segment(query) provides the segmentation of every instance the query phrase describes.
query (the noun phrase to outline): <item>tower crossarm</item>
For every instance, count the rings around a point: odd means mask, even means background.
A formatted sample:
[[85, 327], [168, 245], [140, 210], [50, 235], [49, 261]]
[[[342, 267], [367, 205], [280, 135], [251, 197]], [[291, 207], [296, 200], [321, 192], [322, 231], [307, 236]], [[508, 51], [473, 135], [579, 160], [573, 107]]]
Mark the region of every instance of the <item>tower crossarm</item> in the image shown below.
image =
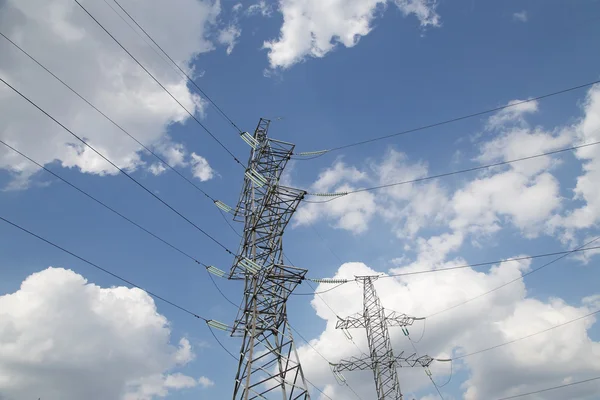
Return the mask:
[[[352, 357], [346, 359], [332, 365], [334, 371], [339, 373], [347, 371], [362, 370], [373, 370], [378, 368], [378, 361], [374, 361], [369, 357]], [[387, 362], [384, 366], [388, 368], [417, 367], [429, 367], [434, 360], [434, 359], [429, 356], [422, 356], [418, 358], [416, 354], [412, 354], [407, 357], [401, 354], [392, 358], [392, 363]]]
[[385, 319], [388, 326], [392, 327], [396, 326], [397, 327], [402, 327], [411, 326], [414, 322], [423, 318], [418, 318], [412, 317], [402, 313], [399, 313], [395, 311], [385, 310]]

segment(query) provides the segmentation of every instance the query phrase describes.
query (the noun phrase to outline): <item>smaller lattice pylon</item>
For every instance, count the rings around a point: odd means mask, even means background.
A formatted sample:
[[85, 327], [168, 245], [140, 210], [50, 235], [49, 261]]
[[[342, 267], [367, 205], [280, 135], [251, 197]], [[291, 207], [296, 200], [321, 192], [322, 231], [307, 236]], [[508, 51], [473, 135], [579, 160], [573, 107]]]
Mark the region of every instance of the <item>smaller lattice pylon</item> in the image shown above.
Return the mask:
[[397, 367], [413, 367], [418, 366], [426, 368], [432, 363], [433, 358], [426, 356], [418, 357], [415, 353], [405, 357], [403, 352], [395, 357], [391, 344], [388, 328], [390, 326], [401, 326], [405, 335], [409, 335], [406, 327], [412, 325], [417, 318], [412, 317], [392, 311], [387, 313], [382, 306], [374, 286], [374, 282], [380, 276], [362, 276], [355, 279], [364, 284], [363, 299], [363, 313], [344, 319], [339, 318], [335, 328], [346, 330], [350, 328], [365, 328], [369, 347], [369, 355], [364, 357], [352, 357], [332, 365], [333, 372], [338, 379], [343, 379], [342, 371], [369, 370], [373, 371], [378, 400], [401, 400], [402, 396], [397, 371]]

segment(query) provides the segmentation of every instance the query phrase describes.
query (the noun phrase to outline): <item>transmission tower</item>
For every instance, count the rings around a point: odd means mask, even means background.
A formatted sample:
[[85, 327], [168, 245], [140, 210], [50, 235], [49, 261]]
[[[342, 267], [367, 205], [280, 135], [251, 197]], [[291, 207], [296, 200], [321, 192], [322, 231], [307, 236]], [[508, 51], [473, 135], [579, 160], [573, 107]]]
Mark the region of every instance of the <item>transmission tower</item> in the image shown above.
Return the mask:
[[386, 313], [375, 290], [374, 283], [379, 276], [361, 276], [356, 279], [364, 285], [363, 300], [363, 313], [344, 319], [339, 319], [336, 325], [336, 329], [361, 328], [366, 329], [370, 355], [362, 357], [352, 357], [332, 365], [334, 373], [338, 379], [345, 380], [341, 374], [343, 371], [364, 370], [373, 370], [378, 400], [403, 400], [396, 367], [413, 367], [417, 366], [428, 367], [434, 359], [428, 356], [419, 357], [415, 354], [405, 357], [403, 352], [394, 357], [389, 335], [388, 326], [400, 326], [407, 335], [406, 326], [412, 325], [414, 321], [418, 319], [394, 312]]
[[302, 282], [307, 270], [285, 265], [283, 261], [282, 236], [285, 228], [306, 192], [280, 185], [279, 180], [293, 152], [293, 144], [269, 138], [267, 134], [270, 121], [262, 118], [253, 134], [242, 133], [242, 138], [252, 148], [245, 176], [243, 189], [237, 206], [234, 211], [234, 220], [245, 223], [240, 248], [229, 274], [230, 279], [244, 280], [244, 299], [234, 324], [233, 335], [243, 337], [233, 396], [233, 400], [264, 399], [310, 399], [304, 376], [287, 322], [286, 301], [296, 286]]

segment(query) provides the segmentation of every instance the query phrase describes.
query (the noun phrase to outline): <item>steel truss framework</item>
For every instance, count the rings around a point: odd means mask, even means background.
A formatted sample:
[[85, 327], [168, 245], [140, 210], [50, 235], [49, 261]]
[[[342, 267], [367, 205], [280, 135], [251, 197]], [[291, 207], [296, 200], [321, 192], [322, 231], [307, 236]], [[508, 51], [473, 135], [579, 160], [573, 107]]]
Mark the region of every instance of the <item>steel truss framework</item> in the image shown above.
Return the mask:
[[335, 326], [339, 329], [358, 328], [366, 328], [370, 356], [361, 358], [353, 357], [333, 365], [334, 372], [340, 375], [342, 371], [364, 370], [373, 370], [378, 400], [401, 400], [402, 396], [396, 368], [401, 367], [413, 367], [417, 366], [428, 367], [434, 360], [428, 356], [419, 357], [415, 354], [405, 357], [403, 351], [399, 356], [394, 356], [389, 335], [388, 326], [398, 326], [405, 327], [413, 324], [415, 318], [394, 312], [387, 314], [382, 306], [374, 286], [378, 276], [363, 276], [355, 278], [364, 285], [363, 298], [363, 313], [344, 319], [340, 319]]
[[233, 219], [244, 223], [243, 237], [239, 251], [230, 272], [229, 278], [244, 280], [244, 299], [234, 325], [233, 335], [243, 337], [233, 396], [233, 400], [264, 399], [310, 399], [305, 380], [287, 321], [286, 302], [290, 294], [303, 280], [307, 270], [283, 264], [282, 237], [285, 228], [306, 192], [300, 190], [279, 185], [279, 181], [286, 165], [293, 153], [294, 144], [268, 138], [267, 134], [270, 121], [261, 118], [252, 138], [244, 138], [253, 148], [249, 159], [244, 185]]

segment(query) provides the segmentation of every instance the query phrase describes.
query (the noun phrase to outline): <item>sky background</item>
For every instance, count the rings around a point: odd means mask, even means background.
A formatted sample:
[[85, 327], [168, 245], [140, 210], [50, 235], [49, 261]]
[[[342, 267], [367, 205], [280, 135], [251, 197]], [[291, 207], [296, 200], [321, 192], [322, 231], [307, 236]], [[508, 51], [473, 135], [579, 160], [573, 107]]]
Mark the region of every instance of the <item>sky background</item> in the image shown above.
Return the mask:
[[[269, 136], [295, 143], [299, 151], [323, 150], [465, 115], [599, 80], [600, 1], [535, 0], [491, 2], [414, 0], [276, 1], [253, 2], [180, 0], [118, 0], [241, 129], [253, 132], [261, 116], [272, 120]], [[0, 226], [0, 399], [167, 399], [229, 398], [237, 365], [213, 339], [205, 324], [2, 222]], [[600, 145], [489, 170], [343, 197], [326, 204], [303, 204], [285, 232], [285, 255], [315, 278], [427, 270], [572, 249], [597, 238], [600, 219]], [[0, 0], [0, 31], [213, 197], [235, 206], [243, 180], [243, 169], [72, 0]], [[336, 192], [407, 180], [535, 154], [600, 140], [600, 85], [588, 87], [471, 119], [289, 163], [284, 183], [311, 191]], [[231, 324], [238, 311], [219, 294], [203, 268], [95, 203], [2, 145], [0, 151], [0, 215], [119, 275], [202, 316]], [[531, 334], [600, 309], [598, 250], [565, 258], [543, 270], [473, 302], [427, 319], [422, 341], [415, 344], [420, 353], [446, 359]], [[0, 139], [202, 262], [229, 270], [232, 257], [1, 83], [0, 88]], [[158, 166], [157, 160], [1, 37], [0, 76], [235, 253], [240, 241], [211, 202], [179, 176]], [[455, 362], [450, 383], [440, 389], [445, 399], [489, 400], [600, 376], [600, 331], [593, 316], [539, 336]], [[376, 287], [385, 308], [415, 316], [430, 315], [488, 291], [552, 260], [544, 258], [378, 281]], [[80, 1], [162, 84], [244, 164], [250, 150], [233, 127], [118, 16], [116, 2]], [[332, 363], [367, 350], [365, 331], [352, 332], [355, 344], [334, 328], [336, 320], [362, 310], [362, 288], [353, 282], [320, 296], [291, 296], [288, 307], [290, 324]], [[308, 379], [333, 399], [356, 399], [347, 387], [337, 384], [326, 362], [296, 335], [301, 362]], [[398, 376], [406, 399], [432, 400], [440, 397], [422, 369], [401, 369]], [[599, 381], [528, 398], [591, 400], [600, 390]], [[347, 383], [365, 400], [376, 396], [371, 372], [346, 372]], [[220, 289], [236, 304], [241, 301], [242, 283], [217, 280]], [[395, 353], [413, 350], [398, 328], [390, 328]], [[449, 363], [432, 365], [434, 381], [444, 384], [450, 376]], [[217, 331], [220, 341], [235, 355], [241, 340]], [[418, 321], [410, 332], [417, 340], [424, 328]], [[313, 289], [303, 283], [296, 292], [309, 294]]]

